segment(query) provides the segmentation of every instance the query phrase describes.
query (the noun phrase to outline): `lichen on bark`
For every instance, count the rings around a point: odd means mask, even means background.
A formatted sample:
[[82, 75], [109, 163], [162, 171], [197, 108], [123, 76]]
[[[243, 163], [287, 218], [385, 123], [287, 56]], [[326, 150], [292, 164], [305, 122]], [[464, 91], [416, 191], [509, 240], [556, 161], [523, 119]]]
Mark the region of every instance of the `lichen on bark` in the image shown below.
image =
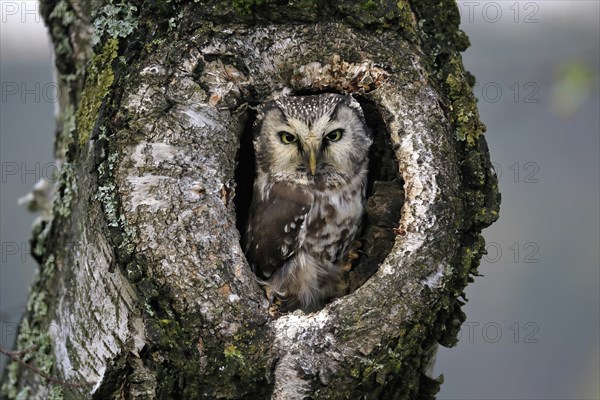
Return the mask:
[[[60, 130], [61, 156], [69, 169], [55, 203], [54, 218], [47, 222], [38, 259], [53, 262], [52, 277], [41, 274], [32, 296], [34, 306], [24, 325], [37, 320], [41, 334], [52, 324], [61, 328], [61, 335], [49, 335], [54, 373], [68, 380], [98, 382], [90, 389], [63, 388], [64, 398], [357, 398], [433, 398], [440, 383], [425, 374], [437, 342], [452, 346], [463, 318], [461, 296], [485, 248], [480, 232], [498, 217], [499, 195], [471, 88], [473, 81], [463, 69], [459, 53], [469, 43], [458, 28], [458, 12], [454, 2], [386, 1], [236, 1], [234, 8], [221, 1], [124, 3], [130, 28], [123, 34], [112, 32], [106, 18], [113, 4], [106, 0], [98, 43], [92, 52], [91, 29], [94, 17], [88, 3], [46, 2], [43, 9], [57, 49], [57, 67], [72, 78], [62, 80], [72, 94], [61, 109], [75, 118], [75, 126]], [[247, 141], [253, 106], [286, 90], [299, 94], [337, 92], [354, 94], [368, 112], [377, 140], [371, 155], [384, 161], [371, 164], [368, 224], [363, 259], [347, 276], [349, 282], [336, 299], [319, 312], [307, 315], [299, 311], [273, 318], [268, 312], [268, 303], [243, 255], [238, 228], [243, 225], [244, 202], [239, 200], [251, 176], [236, 170], [244, 152], [252, 151]], [[24, 389], [34, 398], [46, 395], [49, 385], [13, 366], [4, 394], [12, 396]], [[89, 60], [83, 76], [80, 61]], [[76, 35], [85, 26], [89, 34]]]

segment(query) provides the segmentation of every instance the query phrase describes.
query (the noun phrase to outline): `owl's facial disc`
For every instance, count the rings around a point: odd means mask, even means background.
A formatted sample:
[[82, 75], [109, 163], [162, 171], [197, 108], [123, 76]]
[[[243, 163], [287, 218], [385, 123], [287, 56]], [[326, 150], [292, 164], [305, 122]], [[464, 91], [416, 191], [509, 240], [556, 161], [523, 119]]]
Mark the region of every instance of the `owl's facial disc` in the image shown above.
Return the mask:
[[363, 121], [358, 104], [353, 100], [340, 95], [321, 95], [302, 97], [284, 97], [265, 106], [259, 134], [255, 140], [257, 163], [262, 172], [275, 175], [278, 179], [292, 179], [307, 183], [316, 181], [334, 183], [344, 181], [365, 169], [365, 162], [371, 141]]

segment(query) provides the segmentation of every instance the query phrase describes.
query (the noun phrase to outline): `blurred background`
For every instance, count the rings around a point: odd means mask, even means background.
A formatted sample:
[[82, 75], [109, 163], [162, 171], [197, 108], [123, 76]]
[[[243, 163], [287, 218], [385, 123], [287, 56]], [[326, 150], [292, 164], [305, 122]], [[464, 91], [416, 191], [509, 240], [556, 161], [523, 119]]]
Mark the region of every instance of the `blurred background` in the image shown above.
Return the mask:
[[[466, 291], [469, 302], [464, 308], [467, 315], [457, 348], [439, 350], [436, 372], [446, 377], [438, 399], [599, 399], [600, 353], [600, 184], [600, 95], [600, 6], [598, 1], [459, 1], [463, 28], [473, 43], [463, 56], [466, 68], [478, 78], [475, 90], [481, 115], [488, 128], [486, 134], [503, 198], [499, 221], [485, 231], [488, 252], [479, 269], [482, 274]], [[0, 344], [6, 347], [14, 342], [17, 325], [26, 303], [28, 288], [36, 269], [28, 242], [34, 216], [17, 204], [19, 198], [27, 194], [38, 179], [52, 179], [56, 168], [53, 162], [54, 110], [57, 100], [49, 41], [35, 1], [0, 1], [0, 149], [1, 178], [0, 182], [1, 248], [0, 287]], [[0, 355], [0, 368], [6, 364], [6, 358]]]

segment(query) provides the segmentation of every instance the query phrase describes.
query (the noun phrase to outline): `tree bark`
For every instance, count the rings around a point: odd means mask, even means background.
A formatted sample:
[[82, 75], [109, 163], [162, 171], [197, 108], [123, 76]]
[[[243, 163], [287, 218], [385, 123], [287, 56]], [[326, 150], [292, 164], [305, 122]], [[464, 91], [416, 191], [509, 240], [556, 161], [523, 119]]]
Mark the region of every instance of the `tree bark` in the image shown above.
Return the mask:
[[[462, 320], [463, 291], [485, 250], [481, 230], [497, 219], [500, 197], [471, 88], [475, 81], [463, 68], [460, 54], [469, 44], [459, 27], [459, 13], [453, 1], [381, 0], [328, 2], [315, 0], [288, 2], [273, 0], [130, 1], [44, 0], [42, 12], [53, 39], [61, 95], [55, 155], [63, 163], [50, 212], [34, 228], [33, 248], [40, 267], [18, 338], [18, 348], [38, 347], [24, 356], [41, 370], [70, 383], [91, 383], [83, 387], [55, 384], [13, 362], [4, 377], [3, 394], [6, 398], [133, 399], [160, 398], [389, 399], [434, 398], [440, 382], [426, 375], [436, 344], [453, 345]], [[243, 226], [252, 177], [250, 133], [252, 106], [284, 91], [296, 94], [339, 92], [355, 94], [365, 109], [376, 137], [370, 170], [368, 221], [361, 260], [347, 276], [339, 297], [319, 312], [306, 315], [300, 311], [277, 316], [269, 315], [268, 302], [242, 254], [239, 229]]]

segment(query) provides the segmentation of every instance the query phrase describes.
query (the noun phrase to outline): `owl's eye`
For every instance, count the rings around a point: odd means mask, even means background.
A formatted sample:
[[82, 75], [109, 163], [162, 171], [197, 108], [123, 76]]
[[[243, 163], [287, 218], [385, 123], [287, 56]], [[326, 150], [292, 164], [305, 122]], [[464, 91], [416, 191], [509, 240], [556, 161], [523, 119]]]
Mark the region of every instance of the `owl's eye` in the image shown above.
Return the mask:
[[342, 138], [343, 134], [343, 129], [337, 129], [328, 133], [325, 137], [329, 142], [334, 142], [338, 141]]
[[281, 131], [279, 133], [281, 141], [285, 144], [291, 144], [297, 141], [297, 137], [289, 132]]

